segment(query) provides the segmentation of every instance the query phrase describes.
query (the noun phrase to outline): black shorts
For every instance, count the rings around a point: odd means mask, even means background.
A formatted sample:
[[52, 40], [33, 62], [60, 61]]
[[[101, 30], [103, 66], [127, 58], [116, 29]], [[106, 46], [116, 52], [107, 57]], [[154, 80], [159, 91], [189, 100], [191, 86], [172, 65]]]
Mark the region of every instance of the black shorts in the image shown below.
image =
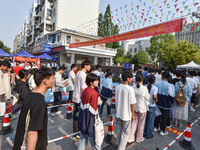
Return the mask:
[[195, 98], [196, 93], [193, 93], [191, 99], [191, 103], [195, 103], [195, 100], [196, 96]]

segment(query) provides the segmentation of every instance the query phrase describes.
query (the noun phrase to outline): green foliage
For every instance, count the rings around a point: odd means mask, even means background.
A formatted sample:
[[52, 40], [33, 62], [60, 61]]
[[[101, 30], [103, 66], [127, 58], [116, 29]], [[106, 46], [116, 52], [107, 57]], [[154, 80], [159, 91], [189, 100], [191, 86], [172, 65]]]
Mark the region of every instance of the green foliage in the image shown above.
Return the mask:
[[119, 79], [115, 77], [114, 77], [112, 77], [113, 84], [114, 83], [119, 81]]
[[10, 48], [8, 48], [8, 47], [4, 45], [3, 41], [0, 40], [0, 48], [4, 50], [6, 52], [10, 54]]
[[122, 64], [124, 59], [124, 54], [125, 56], [124, 51], [124, 49], [117, 49], [117, 53], [116, 56], [113, 57], [113, 59], [115, 64], [119, 63]]
[[[108, 5], [105, 12], [104, 17], [101, 12], [99, 15], [98, 30], [98, 36], [103, 37], [108, 37], [113, 36], [119, 34], [119, 29], [118, 25], [114, 25], [112, 21], [111, 14], [110, 6], [108, 3]], [[118, 48], [120, 47], [119, 42], [116, 42], [112, 43], [108, 43], [107, 42], [106, 47], [113, 48]]]
[[135, 55], [134, 56], [132, 59], [132, 63], [136, 65], [134, 66], [140, 67], [142, 64], [149, 63], [149, 59], [146, 52], [147, 51], [141, 50]]
[[166, 66], [169, 67], [174, 67], [177, 65], [181, 65], [187, 63], [188, 63], [193, 60], [199, 63], [200, 53], [197, 53], [198, 51], [197, 47], [192, 44], [193, 43], [189, 43], [186, 41], [180, 41], [177, 43], [176, 44], [175, 36], [171, 34], [162, 34], [164, 35], [159, 35], [151, 37], [150, 41], [151, 43], [151, 45], [148, 52], [149, 54], [155, 62], [159, 62], [164, 61]]

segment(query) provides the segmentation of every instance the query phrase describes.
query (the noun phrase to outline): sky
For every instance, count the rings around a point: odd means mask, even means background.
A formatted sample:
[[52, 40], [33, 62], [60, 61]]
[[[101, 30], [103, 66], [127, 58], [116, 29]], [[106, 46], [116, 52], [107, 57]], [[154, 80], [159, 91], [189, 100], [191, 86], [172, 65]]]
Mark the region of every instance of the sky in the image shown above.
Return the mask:
[[[158, 23], [160, 22], [160, 14], [161, 16], [163, 12], [163, 17], [162, 21], [166, 21], [166, 16], [169, 15], [169, 20], [180, 16], [180, 11], [182, 10], [184, 15], [188, 13], [188, 10], [184, 10], [184, 6], [185, 6], [188, 5], [191, 11], [195, 11], [198, 5], [194, 7], [193, 2], [199, 2], [199, 0], [105, 0], [100, 0], [100, 7], [99, 11], [104, 14], [107, 5], [110, 4], [114, 23], [121, 27], [121, 33]], [[0, 17], [1, 18], [0, 27], [0, 38], [4, 43], [5, 45], [13, 49], [13, 44], [15, 37], [22, 27], [25, 20], [25, 17], [29, 15], [29, 10], [32, 6], [33, 0], [5, 0], [1, 2]], [[177, 8], [180, 8], [179, 13], [175, 12]], [[143, 19], [140, 18], [143, 11], [144, 13]], [[142, 20], [147, 18], [146, 23]], [[154, 19], [149, 19], [151, 15]], [[164, 5], [163, 1], [166, 1], [165, 5]], [[169, 7], [166, 7], [168, 3]], [[155, 17], [157, 14], [159, 17]], [[185, 1], [184, 5], [182, 3]], [[137, 5], [139, 7], [137, 10]], [[163, 10], [161, 13], [161, 8]], [[175, 3], [177, 6], [175, 7]], [[131, 22], [135, 25], [131, 24]]]

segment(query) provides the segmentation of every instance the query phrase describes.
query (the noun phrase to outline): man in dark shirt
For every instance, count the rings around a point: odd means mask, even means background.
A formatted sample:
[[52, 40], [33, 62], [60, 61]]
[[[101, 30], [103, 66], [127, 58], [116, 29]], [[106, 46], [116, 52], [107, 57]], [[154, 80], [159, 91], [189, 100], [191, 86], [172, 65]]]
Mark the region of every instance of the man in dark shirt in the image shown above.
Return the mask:
[[18, 123], [15, 140], [13, 150], [20, 150], [24, 140], [25, 128], [26, 123], [26, 119], [29, 109], [30, 111], [30, 119], [28, 127], [27, 139], [27, 143], [25, 143], [25, 147], [26, 145], [28, 150], [46, 150], [47, 144], [47, 122], [48, 118], [47, 111], [47, 107], [46, 103], [44, 99], [44, 95], [48, 89], [48, 88], [52, 88], [54, 84], [54, 72], [52, 69], [48, 68], [40, 68], [34, 75], [34, 79], [37, 86], [25, 99], [22, 108]]

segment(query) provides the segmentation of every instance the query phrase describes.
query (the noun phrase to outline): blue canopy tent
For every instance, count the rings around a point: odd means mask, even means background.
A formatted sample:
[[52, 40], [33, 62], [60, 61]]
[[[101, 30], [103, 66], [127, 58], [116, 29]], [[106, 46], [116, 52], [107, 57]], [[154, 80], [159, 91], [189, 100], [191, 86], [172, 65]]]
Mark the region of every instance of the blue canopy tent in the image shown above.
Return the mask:
[[47, 54], [47, 53], [43, 53], [45, 54], [39, 55], [40, 60], [41, 59], [47, 59], [50, 60], [55, 58], [50, 56]]
[[0, 56], [9, 57], [13, 57], [13, 55], [12, 55], [8, 53], [7, 53], [0, 48]]
[[32, 55], [29, 53], [25, 51], [22, 52], [15, 55], [15, 56], [28, 57], [33, 58], [37, 58], [37, 56]]

